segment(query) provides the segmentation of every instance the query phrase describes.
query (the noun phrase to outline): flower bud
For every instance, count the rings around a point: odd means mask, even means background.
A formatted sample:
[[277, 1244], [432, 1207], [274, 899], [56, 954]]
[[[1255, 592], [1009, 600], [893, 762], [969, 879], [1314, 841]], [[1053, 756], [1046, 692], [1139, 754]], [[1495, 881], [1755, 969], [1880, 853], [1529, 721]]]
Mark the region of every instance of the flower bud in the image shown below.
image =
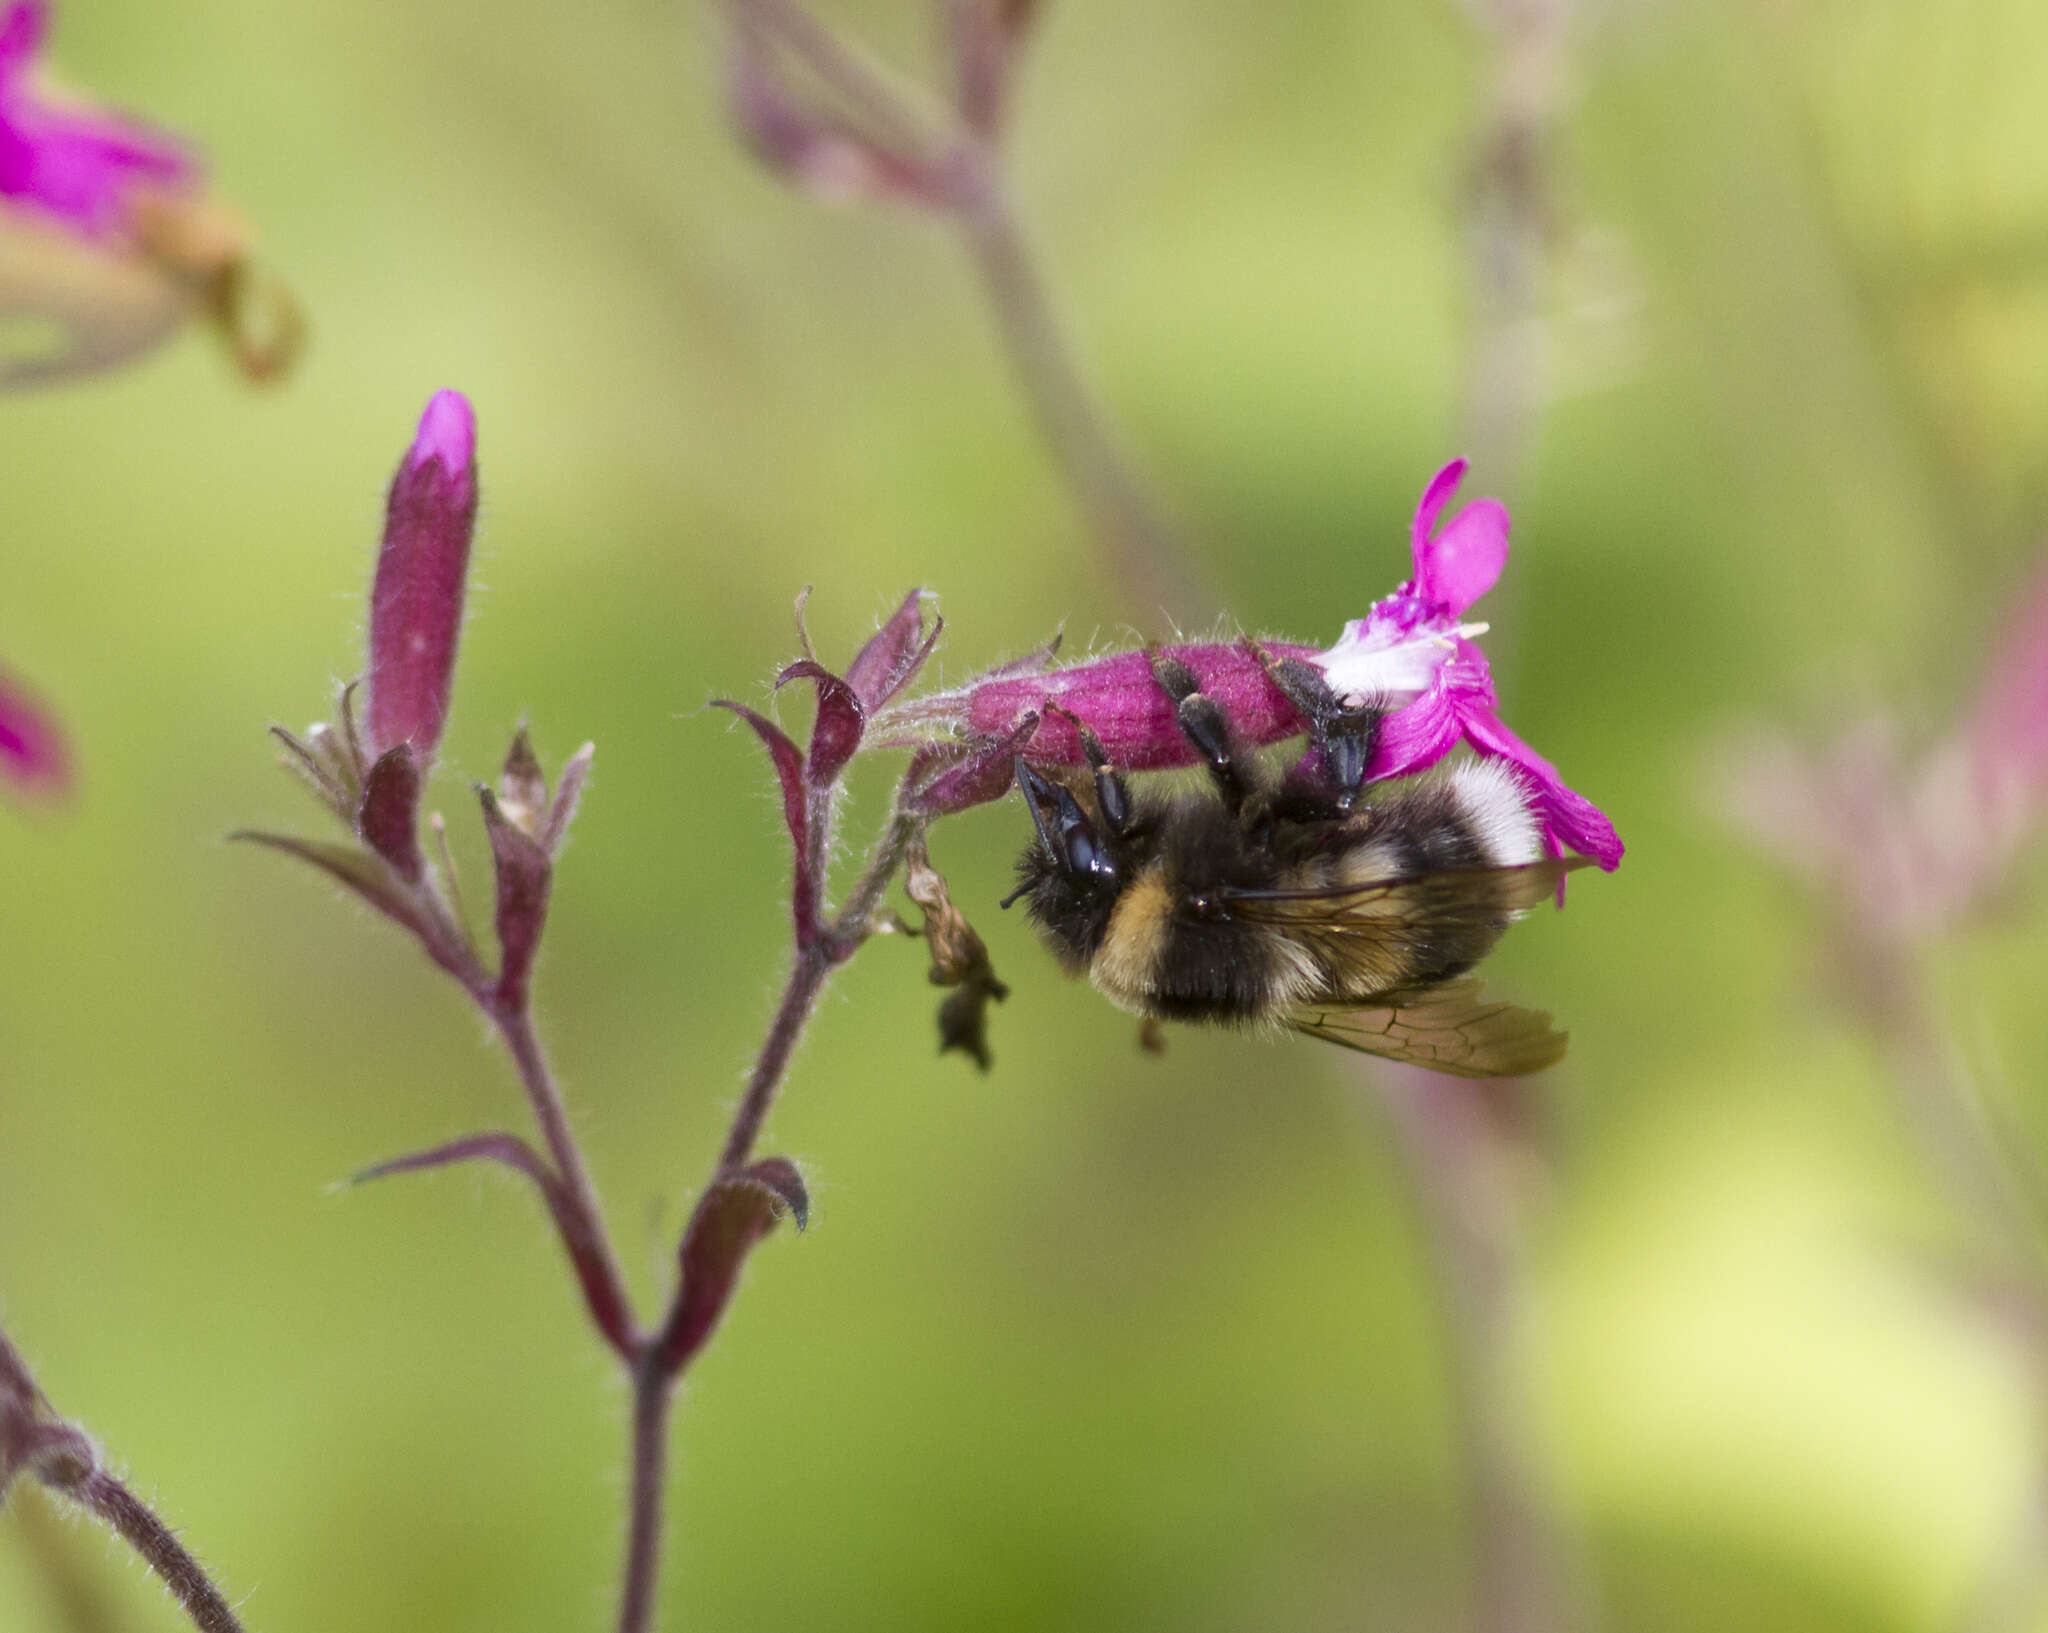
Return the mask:
[[440, 738], [448, 709], [477, 501], [474, 415], [462, 394], [443, 390], [428, 403], [413, 443], [390, 485], [384, 537], [372, 588], [367, 683], [366, 745], [372, 759], [405, 742], [424, 774]]

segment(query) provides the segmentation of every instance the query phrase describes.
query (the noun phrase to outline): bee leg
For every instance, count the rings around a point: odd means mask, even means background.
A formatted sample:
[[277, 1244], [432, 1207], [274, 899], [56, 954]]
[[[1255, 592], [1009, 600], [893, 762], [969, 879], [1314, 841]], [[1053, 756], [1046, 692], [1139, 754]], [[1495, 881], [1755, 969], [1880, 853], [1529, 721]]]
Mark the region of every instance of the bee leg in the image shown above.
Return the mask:
[[1122, 776], [1111, 763], [1099, 739], [1089, 726], [1070, 711], [1057, 704], [1047, 702], [1046, 712], [1062, 716], [1075, 730], [1093, 775], [1098, 806], [1106, 826], [1112, 834], [1122, 838], [1130, 832], [1132, 801]]
[[1309, 727], [1310, 749], [1288, 774], [1289, 784], [1305, 784], [1335, 800], [1340, 810], [1349, 810], [1363, 786], [1385, 710], [1375, 702], [1351, 703], [1337, 696], [1318, 667], [1294, 657], [1276, 658], [1253, 640], [1245, 643]]
[[1200, 690], [1200, 681], [1186, 665], [1153, 647], [1147, 654], [1155, 680], [1174, 705], [1178, 727], [1197, 752], [1230, 809], [1240, 811], [1256, 785], [1249, 756], [1240, 743], [1220, 704]]

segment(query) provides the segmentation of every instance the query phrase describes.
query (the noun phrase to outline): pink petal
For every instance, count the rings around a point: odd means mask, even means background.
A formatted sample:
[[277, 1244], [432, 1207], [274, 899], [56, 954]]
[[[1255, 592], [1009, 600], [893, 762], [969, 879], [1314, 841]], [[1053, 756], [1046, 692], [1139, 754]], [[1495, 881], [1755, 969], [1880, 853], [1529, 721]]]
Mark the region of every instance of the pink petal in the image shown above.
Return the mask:
[[1418, 577], [1422, 574], [1424, 567], [1424, 548], [1441, 512], [1455, 492], [1467, 468], [1467, 461], [1460, 456], [1440, 469], [1427, 485], [1416, 510], [1411, 527], [1411, 551]]
[[110, 114], [47, 102], [26, 81], [42, 41], [46, 13], [40, 5], [17, 4], [0, 21], [0, 196], [22, 200], [62, 219], [87, 236], [100, 236], [125, 229], [130, 195], [138, 184], [173, 186], [196, 177], [198, 167], [175, 140]]
[[39, 0], [18, 0], [0, 20], [0, 82], [23, 71], [40, 50], [47, 23], [46, 6]]
[[1496, 500], [1483, 497], [1460, 511], [1439, 533], [1419, 547], [1417, 563], [1418, 588], [1423, 598], [1446, 607], [1454, 615], [1459, 614], [1493, 587], [1502, 572], [1508, 555], [1510, 519], [1506, 508]]
[[1460, 712], [1450, 688], [1440, 679], [1411, 704], [1383, 718], [1365, 775], [1368, 782], [1413, 775], [1439, 762], [1458, 744], [1462, 730]]
[[1467, 740], [1480, 752], [1508, 760], [1522, 770], [1535, 786], [1537, 807], [1547, 842], [1554, 848], [1559, 844], [1595, 861], [1605, 871], [1614, 871], [1623, 857], [1624, 847], [1608, 818], [1589, 801], [1564, 785], [1556, 768], [1510, 731], [1489, 706], [1470, 706], [1465, 712], [1464, 727]]

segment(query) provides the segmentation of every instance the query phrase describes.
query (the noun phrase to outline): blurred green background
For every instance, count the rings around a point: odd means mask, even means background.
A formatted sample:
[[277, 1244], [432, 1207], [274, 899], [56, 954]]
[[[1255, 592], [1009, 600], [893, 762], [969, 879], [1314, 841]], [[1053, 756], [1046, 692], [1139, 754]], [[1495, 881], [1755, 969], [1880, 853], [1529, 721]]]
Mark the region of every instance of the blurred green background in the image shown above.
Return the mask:
[[[54, 60], [69, 79], [199, 140], [316, 326], [298, 377], [254, 394], [194, 335], [119, 376], [6, 400], [0, 656], [62, 713], [82, 769], [67, 809], [0, 808], [0, 1316], [60, 1407], [92, 1426], [269, 1631], [575, 1629], [608, 1623], [620, 1529], [625, 1401], [529, 1197], [491, 1173], [333, 1189], [366, 1162], [478, 1127], [525, 1126], [514, 1080], [460, 1000], [397, 935], [280, 858], [221, 844], [234, 827], [320, 829], [262, 732], [319, 718], [358, 657], [383, 486], [432, 390], [464, 388], [480, 416], [485, 512], [454, 716], [436, 790], [482, 879], [468, 795], [524, 715], [551, 765], [593, 737], [598, 770], [561, 873], [541, 981], [542, 1018], [637, 1289], [650, 1299], [764, 1025], [784, 954], [784, 843], [761, 754], [704, 700], [763, 699], [804, 583], [823, 654], [842, 657], [912, 583], [940, 593], [950, 678], [1067, 630], [1109, 639], [1129, 618], [1019, 400], [957, 240], [922, 217], [823, 210], [755, 169], [721, 122], [718, 18], [688, 5], [74, 0], [58, 13]], [[1617, 820], [1630, 858], [1509, 938], [1493, 978], [1571, 1025], [1516, 1291], [1486, 1357], [1576, 1559], [1581, 1625], [1653, 1630], [1958, 1628], [2032, 1534], [2045, 1461], [2030, 1357], [1937, 1273], [1965, 1235], [1898, 1121], [1873, 1045], [1828, 1004], [1814, 911], [1724, 828], [1709, 750], [1746, 720], [1830, 725], [1881, 702], [1931, 736], [1969, 693], [1996, 619], [2030, 577], [2048, 493], [2048, 13], [2030, 0], [1590, 7], [1576, 28], [1552, 174], [1561, 222], [1596, 254], [1559, 257], [1542, 292], [1552, 384], [1521, 473], [1474, 472], [1514, 502], [1516, 547], [1495, 617], [1507, 718]], [[937, 1057], [919, 950], [884, 940], [843, 973], [798, 1061], [765, 1143], [802, 1161], [821, 1199], [812, 1230], [770, 1240], [678, 1412], [664, 1623], [673, 1629], [1446, 1629], [1470, 1626], [1474, 1535], [1433, 1248], [1376, 1095], [1334, 1050], [1177, 1033], [1162, 1061], [994, 907], [1024, 824], [1004, 806], [947, 825], [934, 846], [1015, 994], [994, 1016], [995, 1072]], [[1252, 5], [1130, 0], [1049, 8], [1017, 110], [1016, 185], [1071, 331], [1136, 456], [1242, 625], [1322, 641], [1405, 574], [1407, 515], [1458, 439], [1475, 304], [1460, 203], [1491, 83], [1489, 35], [1447, 0]], [[2046, 1142], [2039, 867], [2002, 918], [1935, 955], [1955, 1043], [1993, 1106]], [[180, 1626], [163, 1595], [93, 1532], [58, 1539], [134, 1629]], [[64, 1622], [12, 1519], [0, 1519], [0, 1630], [41, 1633]], [[921, 2], [829, 7], [912, 70], [931, 55]], [[851, 835], [880, 811], [890, 767], [866, 767]]]

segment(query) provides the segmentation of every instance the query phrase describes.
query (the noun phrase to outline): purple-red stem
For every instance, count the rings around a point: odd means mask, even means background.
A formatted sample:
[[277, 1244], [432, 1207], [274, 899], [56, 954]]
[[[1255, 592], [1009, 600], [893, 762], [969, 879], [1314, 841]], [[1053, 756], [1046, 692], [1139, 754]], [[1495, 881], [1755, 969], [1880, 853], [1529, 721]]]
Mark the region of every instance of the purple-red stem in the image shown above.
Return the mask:
[[650, 1344], [635, 1366], [628, 1532], [618, 1624], [619, 1633], [646, 1633], [652, 1628], [662, 1530], [667, 1457], [667, 1424], [678, 1375], [657, 1364]]
[[99, 1469], [63, 1493], [101, 1518], [127, 1541], [159, 1577], [202, 1633], [244, 1633], [243, 1626], [197, 1560], [181, 1545], [169, 1527], [119, 1480]]
[[508, 1009], [486, 1001], [486, 1005], [510, 1053], [561, 1180], [565, 1210], [574, 1221], [578, 1241], [572, 1245], [576, 1265], [593, 1317], [605, 1337], [622, 1356], [632, 1357], [641, 1339], [594, 1189], [567, 1118], [565, 1107], [525, 1008]]
[[871, 921], [900, 865], [919, 823], [914, 816], [898, 808], [842, 909], [808, 946], [796, 949], [778, 1006], [712, 1176], [713, 1180], [745, 1164], [788, 1069], [794, 1049], [832, 973], [856, 951], [871, 932]]
[[[711, 1178], [712, 1183], [747, 1163], [806, 1026], [827, 983], [871, 933], [872, 920], [920, 823], [900, 807], [893, 815], [843, 908], [807, 940], [799, 931], [788, 978]], [[650, 1334], [636, 1334], [628, 1358], [633, 1374], [634, 1403], [630, 1503], [618, 1633], [650, 1633], [657, 1585], [666, 1472], [667, 1422], [675, 1391], [699, 1349], [673, 1349], [665, 1342], [684, 1305], [680, 1280], [665, 1318]], [[823, 791], [804, 849], [822, 864], [829, 848], [827, 841], [837, 790]], [[544, 1098], [553, 1105], [566, 1150], [574, 1157], [573, 1141], [559, 1115], [559, 1101], [541, 1063], [538, 1080], [547, 1085], [547, 1096], [535, 1095], [537, 1112]], [[530, 1058], [539, 1064], [537, 1045]]]

